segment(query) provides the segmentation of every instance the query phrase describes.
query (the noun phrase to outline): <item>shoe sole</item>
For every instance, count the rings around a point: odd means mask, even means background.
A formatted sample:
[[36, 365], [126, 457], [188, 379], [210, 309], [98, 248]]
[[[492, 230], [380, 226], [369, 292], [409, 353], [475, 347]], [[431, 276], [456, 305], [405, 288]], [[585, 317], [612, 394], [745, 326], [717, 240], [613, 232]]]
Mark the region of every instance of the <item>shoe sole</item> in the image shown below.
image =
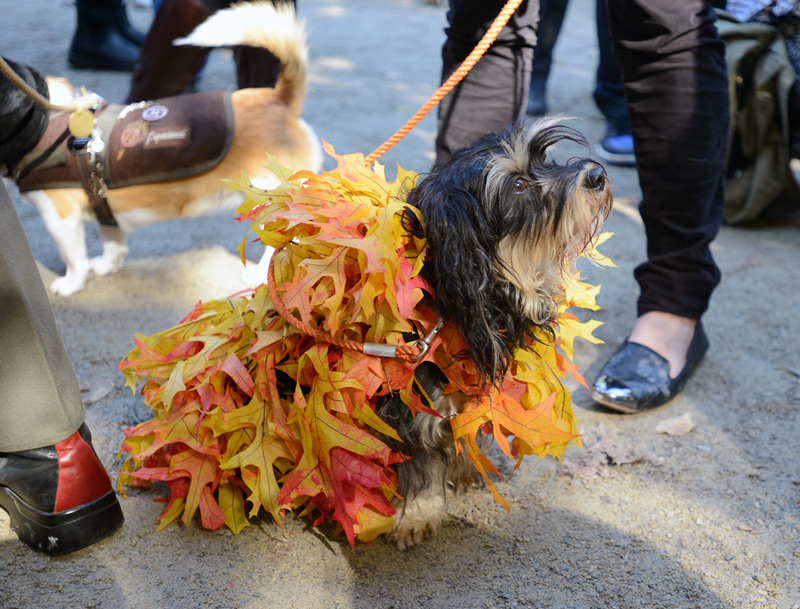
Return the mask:
[[606, 398], [601, 394], [593, 391], [592, 396], [593, 400], [607, 408], [624, 414], [635, 414], [641, 411], [637, 408], [629, 408]]
[[88, 546], [110, 535], [122, 526], [124, 519], [120, 505], [113, 490], [94, 501], [74, 509], [55, 513], [43, 512], [29, 505], [8, 487], [0, 486], [0, 505], [9, 515], [12, 528], [19, 538], [33, 549], [52, 555], [59, 555], [75, 551]]

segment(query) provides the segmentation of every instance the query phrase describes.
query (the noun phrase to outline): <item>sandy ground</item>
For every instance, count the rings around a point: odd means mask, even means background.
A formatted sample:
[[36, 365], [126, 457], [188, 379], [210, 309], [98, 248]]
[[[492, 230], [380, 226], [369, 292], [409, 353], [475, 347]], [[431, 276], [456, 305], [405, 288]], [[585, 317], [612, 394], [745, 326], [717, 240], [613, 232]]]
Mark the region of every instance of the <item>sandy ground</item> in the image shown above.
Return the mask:
[[[555, 461], [526, 461], [517, 472], [507, 471], [499, 489], [512, 502], [510, 515], [495, 504], [487, 490], [476, 490], [456, 497], [438, 534], [415, 549], [402, 553], [381, 540], [352, 549], [327, 529], [313, 530], [305, 520], [289, 521], [284, 532], [264, 517], [238, 535], [175, 525], [156, 532], [160, 491], [132, 492], [122, 502], [127, 522], [118, 534], [88, 549], [57, 559], [32, 552], [9, 531], [7, 518], [0, 512], [0, 607], [6, 608], [352, 608], [375, 609], [521, 607], [572, 609], [800, 608], [800, 353], [797, 346], [800, 237], [796, 227], [724, 228], [712, 248], [725, 275], [704, 320], [713, 347], [682, 395], [662, 409], [627, 418], [594, 407], [585, 389], [576, 387], [574, 397], [586, 447], [615, 440], [636, 462], [582, 470], [590, 480], [560, 474]], [[176, 322], [198, 299], [222, 296], [239, 289], [240, 264], [233, 253], [244, 232], [231, 218], [221, 217], [171, 222], [138, 231], [130, 238], [131, 256], [117, 275], [93, 280], [78, 296], [52, 299], [58, 323], [86, 396], [87, 417], [99, 452], [115, 478], [121, 463], [115, 459], [125, 429], [148, 415], [139, 398], [126, 389], [115, 365], [132, 346], [132, 335], [160, 330]], [[311, 78], [305, 117], [339, 152], [370, 152], [399, 128], [437, 87], [444, 9], [415, 0], [299, 0], [311, 34]], [[608, 227], [617, 234], [606, 248], [619, 268], [591, 271], [590, 280], [604, 284], [600, 297], [603, 345], [579, 344], [576, 360], [590, 380], [625, 336], [634, 318], [635, 285], [631, 271], [644, 255], [644, 240], [636, 209], [638, 186], [634, 170], [609, 167], [617, 199]], [[5, 5], [0, 26], [0, 53], [50, 74], [64, 75], [115, 102], [127, 93], [128, 74], [71, 71], [65, 57], [76, 14], [73, 6], [48, 0], [29, 0]], [[580, 119], [573, 122], [596, 143], [604, 125], [590, 98], [596, 54], [590, 0], [573, 0], [557, 51], [550, 89], [551, 110]], [[435, 124], [430, 117], [383, 159], [392, 174], [394, 165], [425, 172], [431, 161]], [[11, 191], [46, 282], [65, 269], [35, 210]], [[234, 74], [230, 52], [215, 51], [200, 86], [205, 89], [230, 87]], [[689, 413], [696, 427], [678, 438], [655, 432], [657, 424]], [[153, 13], [140, 8], [130, 12], [135, 23], [146, 28]], [[93, 253], [100, 252], [94, 228], [88, 232]], [[575, 460], [588, 452], [572, 448], [566, 456]]]

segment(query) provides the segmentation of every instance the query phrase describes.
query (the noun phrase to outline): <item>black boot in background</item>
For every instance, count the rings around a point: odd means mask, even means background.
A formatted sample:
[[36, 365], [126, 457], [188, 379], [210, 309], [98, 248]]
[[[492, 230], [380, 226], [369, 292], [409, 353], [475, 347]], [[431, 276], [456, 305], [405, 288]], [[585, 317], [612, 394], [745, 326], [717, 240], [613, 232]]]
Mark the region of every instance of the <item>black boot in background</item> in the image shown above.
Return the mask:
[[140, 45], [131, 39], [144, 37], [131, 26], [127, 18], [122, 0], [76, 0], [77, 12], [77, 24], [69, 51], [69, 63], [74, 67], [80, 69], [97, 69], [127, 71], [132, 70], [140, 51]]

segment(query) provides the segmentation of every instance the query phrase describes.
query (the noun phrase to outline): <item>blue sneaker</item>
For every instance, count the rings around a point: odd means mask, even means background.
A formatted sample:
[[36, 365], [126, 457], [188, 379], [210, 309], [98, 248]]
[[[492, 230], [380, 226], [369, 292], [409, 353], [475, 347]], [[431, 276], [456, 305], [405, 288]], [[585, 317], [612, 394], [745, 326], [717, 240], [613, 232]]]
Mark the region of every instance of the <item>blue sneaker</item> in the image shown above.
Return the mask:
[[612, 164], [627, 166], [632, 166], [636, 164], [633, 138], [631, 134], [622, 134], [605, 137], [601, 142], [598, 151], [600, 158]]

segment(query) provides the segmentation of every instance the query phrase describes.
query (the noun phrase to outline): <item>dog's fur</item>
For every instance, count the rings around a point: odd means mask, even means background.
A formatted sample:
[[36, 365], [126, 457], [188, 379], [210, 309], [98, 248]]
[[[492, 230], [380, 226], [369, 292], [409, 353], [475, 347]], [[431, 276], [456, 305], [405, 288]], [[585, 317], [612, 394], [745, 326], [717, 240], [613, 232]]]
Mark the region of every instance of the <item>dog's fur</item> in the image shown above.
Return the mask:
[[[590, 245], [611, 208], [612, 196], [604, 168], [587, 158], [558, 165], [547, 150], [562, 139], [587, 144], [579, 132], [553, 121], [543, 121], [528, 127], [519, 125], [500, 134], [491, 135], [456, 152], [448, 161], [435, 167], [408, 195], [407, 201], [422, 212], [422, 225], [412, 213], [404, 215], [408, 231], [427, 240], [428, 251], [422, 273], [435, 289], [437, 310], [442, 318], [456, 320], [486, 388], [500, 381], [509, 367], [515, 349], [534, 339], [537, 328], [552, 336], [552, 324], [557, 318], [564, 268]], [[389, 535], [401, 549], [419, 542], [425, 534], [434, 530], [443, 517], [447, 492], [477, 481], [475, 470], [463, 455], [457, 457], [449, 419], [461, 412], [469, 398], [461, 393], [443, 395], [447, 380], [433, 364], [421, 364], [415, 374], [440, 417], [423, 414], [413, 415], [398, 397], [389, 397], [378, 404], [377, 413], [397, 430], [403, 441], [391, 447], [411, 458], [397, 466], [401, 499], [396, 500], [395, 526]]]
[[[281, 70], [275, 88], [254, 88], [235, 91], [232, 95], [235, 129], [231, 146], [225, 158], [214, 168], [196, 176], [172, 181], [113, 189], [108, 192], [109, 204], [119, 227], [100, 226], [103, 255], [88, 259], [83, 222], [95, 219], [85, 192], [81, 188], [25, 192], [26, 197], [37, 207], [66, 264], [66, 275], [55, 280], [50, 287], [55, 294], [70, 295], [82, 290], [90, 274], [105, 275], [119, 270], [127, 253], [126, 233], [157, 221], [233, 210], [242, 200], [241, 193], [228, 191], [221, 178], [237, 179], [244, 171], [255, 185], [267, 189], [275, 185], [275, 177], [264, 168], [267, 153], [273, 155], [284, 165], [293, 170], [306, 169], [316, 172], [322, 167], [322, 152], [318, 138], [300, 116], [306, 92], [307, 52], [303, 27], [295, 18], [291, 4], [276, 8], [269, 2], [243, 5], [217, 12], [187, 37], [175, 43], [202, 46], [249, 45], [268, 49], [281, 60]], [[270, 252], [265, 252], [262, 262], [246, 271], [245, 279], [255, 283], [264, 281]], [[62, 103], [71, 95], [71, 88], [62, 80], [50, 80], [51, 98]]]

